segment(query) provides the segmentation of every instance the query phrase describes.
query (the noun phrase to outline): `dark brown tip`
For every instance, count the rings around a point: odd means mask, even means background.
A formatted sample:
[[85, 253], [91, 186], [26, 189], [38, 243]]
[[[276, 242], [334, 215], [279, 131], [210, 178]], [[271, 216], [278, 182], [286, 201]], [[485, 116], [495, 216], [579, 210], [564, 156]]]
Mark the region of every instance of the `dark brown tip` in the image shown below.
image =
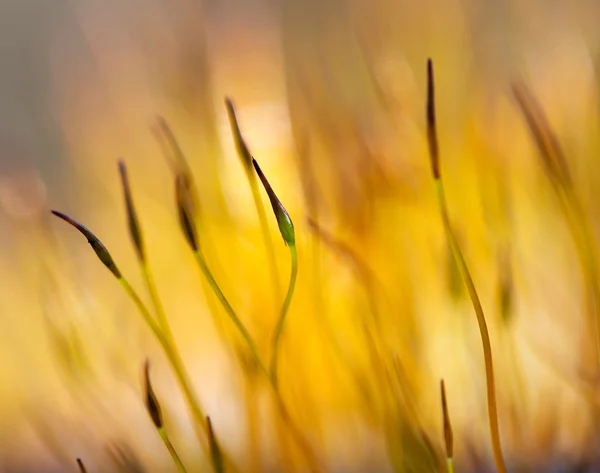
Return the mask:
[[163, 426], [162, 412], [161, 411], [160, 405], [155, 395], [150, 381], [149, 370], [149, 360], [146, 360], [144, 367], [144, 382], [145, 388], [146, 406], [149, 414], [154, 424], [157, 429], [161, 429]]
[[79, 458], [77, 458], [76, 460], [79, 468], [80, 473], [87, 473], [87, 471], [81, 459]]
[[102, 262], [113, 274], [113, 275], [119, 279], [122, 277], [121, 274], [107, 249], [97, 237], [88, 229], [86, 227], [62, 212], [52, 210], [53, 214], [65, 221], [74, 227], [86, 237], [88, 242], [98, 257]]
[[194, 219], [193, 205], [186, 180], [184, 175], [178, 175], [175, 182], [176, 192], [176, 200], [180, 225], [184, 235], [188, 243], [195, 253], [199, 248]]
[[255, 170], [259, 177], [262, 184], [266, 191], [272, 206], [272, 208], [277, 220], [279, 229], [284, 241], [288, 245], [295, 245], [295, 232], [292, 220], [281, 202], [277, 197], [266, 177], [262, 171], [256, 160], [252, 157], [252, 162]]
[[427, 65], [427, 102], [426, 106], [427, 122], [427, 134], [429, 150], [433, 176], [436, 180], [440, 178], [439, 157], [439, 152], [436, 122], [435, 97], [435, 89], [433, 65], [432, 60], [428, 58]]
[[225, 100], [225, 104], [232, 134], [237, 153], [247, 171], [251, 170], [251, 164], [252, 156], [248, 148], [247, 144], [242, 135], [237, 118], [237, 116], [234, 105], [230, 98], [226, 97]]
[[133, 203], [126, 167], [124, 162], [121, 159], [118, 164], [124, 196], [128, 223], [130, 236], [134, 245], [138, 258], [142, 263], [146, 260], [144, 246], [136, 212]]
[[446, 454], [447, 458], [453, 458], [453, 434], [448, 411], [444, 381], [442, 379], [440, 384], [441, 390], [441, 396], [443, 415], [444, 443], [445, 441]]
[[571, 180], [566, 158], [556, 135], [550, 126], [546, 116], [537, 100], [526, 85], [520, 81], [516, 81], [511, 84], [512, 91], [518, 105], [524, 117], [528, 127], [540, 153], [544, 166], [550, 177], [554, 182], [563, 185], [569, 184]]
[[213, 429], [210, 417], [206, 416], [207, 431], [211, 456], [211, 459], [215, 473], [220, 473], [224, 472], [224, 463], [221, 451]]

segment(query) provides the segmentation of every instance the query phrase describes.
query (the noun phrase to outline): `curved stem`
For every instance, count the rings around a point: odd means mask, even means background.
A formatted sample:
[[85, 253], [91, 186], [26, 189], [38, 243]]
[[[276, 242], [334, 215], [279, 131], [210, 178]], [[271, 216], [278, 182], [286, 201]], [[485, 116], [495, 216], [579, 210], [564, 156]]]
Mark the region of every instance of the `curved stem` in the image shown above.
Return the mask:
[[287, 293], [279, 315], [279, 317], [272, 340], [272, 354], [270, 370], [270, 378], [276, 390], [278, 390], [278, 374], [279, 346], [285, 321], [291, 302], [295, 288], [298, 270], [297, 250], [295, 245], [289, 245], [291, 261], [291, 275]]
[[506, 468], [503, 457], [500, 438], [494, 376], [490, 338], [482, 306], [473, 281], [454, 233], [449, 219], [443, 184], [439, 176], [435, 181], [438, 201], [441, 212], [447, 239], [468, 291], [476, 315], [482, 342], [485, 366], [488, 411], [491, 439], [495, 461], [499, 473], [506, 473]]
[[159, 297], [157, 287], [151, 269], [147, 262], [142, 262], [141, 267], [142, 275], [148, 290], [153, 305], [157, 315], [158, 324], [170, 344], [175, 345], [171, 328], [164, 309]]
[[221, 303], [226, 312], [233, 322], [239, 331], [251, 352], [252, 356], [260, 369], [262, 371], [268, 375], [268, 372], [259, 355], [258, 350], [250, 334], [221, 290], [200, 251], [195, 251], [194, 255], [199, 266], [202, 272], [206, 278], [213, 291]]
[[159, 428], [158, 431], [173, 460], [176, 465], [179, 472], [182, 473], [187, 473], [187, 470], [185, 468], [171, 442], [164, 428]]
[[278, 301], [281, 294], [281, 287], [273, 243], [269, 229], [268, 222], [265, 210], [261, 200], [260, 193], [257, 182], [253, 174], [248, 173], [248, 179], [250, 183], [253, 198], [259, 219], [262, 234], [267, 253], [267, 257], [269, 264], [273, 287]]

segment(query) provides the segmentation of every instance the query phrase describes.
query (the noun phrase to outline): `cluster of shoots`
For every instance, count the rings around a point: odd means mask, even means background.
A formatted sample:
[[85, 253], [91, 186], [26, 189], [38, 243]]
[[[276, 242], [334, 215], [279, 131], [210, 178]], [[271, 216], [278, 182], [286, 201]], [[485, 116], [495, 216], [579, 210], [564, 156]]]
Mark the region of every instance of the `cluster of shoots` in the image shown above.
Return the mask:
[[[234, 106], [229, 98], [225, 103], [235, 146], [250, 186], [264, 239], [275, 295], [283, 295], [280, 311], [271, 338], [270, 360], [266, 362], [260, 355], [255, 341], [219, 286], [204, 256], [202, 242], [197, 229], [198, 203], [192, 173], [171, 130], [164, 120], [159, 121], [157, 135], [174, 174], [175, 198], [180, 227], [200, 271], [243, 341], [243, 355], [251, 359], [254, 367], [270, 387], [282, 420], [303, 456], [310, 471], [322, 471], [322, 467], [304, 434], [293, 421], [279, 390], [278, 364], [280, 349], [286, 318], [293, 297], [298, 271], [298, 262], [294, 224], [250, 150], [240, 130]], [[214, 472], [239, 471], [232, 461], [231, 455], [221, 446], [209, 417], [198, 399], [176, 344], [155, 284], [125, 165], [121, 160], [119, 167], [130, 236], [153, 307], [147, 307], [121, 271], [104, 245], [88, 228], [64, 213], [52, 212], [82, 233], [100, 260], [116, 278], [161, 346], [175, 374], [192, 416], [200, 443]], [[598, 354], [600, 364], [600, 321], [599, 314], [600, 294], [596, 280], [596, 256], [582, 207], [575, 193], [564, 155], [540, 108], [524, 84], [514, 84], [513, 91], [542, 156], [543, 163], [560, 203], [578, 250], [579, 258], [589, 286], [591, 311], [597, 323]], [[497, 472], [506, 473], [499, 423], [491, 342], [482, 305], [450, 219], [445, 194], [436, 119], [434, 71], [432, 61], [428, 59], [426, 112], [427, 138], [432, 174], [446, 239], [452, 256], [470, 298], [480, 333], [485, 371], [487, 409], [491, 444]], [[282, 238], [290, 253], [290, 278], [285, 295], [280, 291], [276, 260], [265, 211], [258, 186], [259, 181], [267, 194]], [[144, 390], [145, 404], [150, 418], [178, 470], [187, 472], [167, 433], [160, 404], [150, 381], [149, 360], [144, 366]], [[444, 381], [440, 382], [443, 429], [447, 472], [454, 473], [454, 443]], [[312, 221], [310, 227], [322, 236], [323, 240], [334, 247], [340, 246]], [[355, 261], [360, 273], [362, 267], [350, 250], [341, 249]], [[77, 459], [80, 471], [86, 471], [81, 459]], [[232, 340], [225, 340], [236, 348]]]
[[[197, 201], [192, 174], [172, 132], [164, 120], [160, 119], [158, 128], [164, 153], [169, 157], [175, 180], [175, 197], [180, 227], [201, 272], [245, 343], [245, 348], [274, 393], [280, 413], [300, 449], [304, 452], [311, 471], [319, 471], [316, 458], [309, 444], [298, 427], [294, 425], [291, 417], [278, 389], [278, 363], [281, 341], [287, 314], [293, 297], [298, 271], [298, 262], [293, 222], [256, 160], [251, 155], [240, 132], [232, 102], [227, 98], [226, 104], [236, 145], [254, 195], [257, 210], [263, 230], [273, 273], [273, 281], [277, 280], [274, 252], [268, 231], [268, 224], [258, 187], [256, 175], [266, 191], [285, 245], [289, 248], [291, 264], [291, 276], [273, 334], [270, 363], [265, 363], [259, 354], [255, 341], [219, 286], [202, 252], [202, 245], [197, 228]], [[153, 277], [139, 220], [136, 212], [125, 162], [120, 161], [118, 165], [124, 197], [129, 233], [152, 304], [152, 310], [146, 305], [118, 267], [107, 248], [91, 230], [71, 217], [59, 211], [51, 211], [54, 215], [64, 220], [83, 234], [99, 259], [121, 285], [138, 310], [144, 321], [161, 346], [174, 372], [192, 415], [200, 443], [211, 463], [215, 473], [237, 470], [229, 454], [221, 449], [211, 422], [192, 387], [192, 383], [176, 344]], [[165, 429], [161, 408], [150, 381], [148, 360], [144, 372], [145, 403], [151, 419], [179, 471], [186, 470]], [[78, 460], [79, 468], [84, 469], [82, 461]]]

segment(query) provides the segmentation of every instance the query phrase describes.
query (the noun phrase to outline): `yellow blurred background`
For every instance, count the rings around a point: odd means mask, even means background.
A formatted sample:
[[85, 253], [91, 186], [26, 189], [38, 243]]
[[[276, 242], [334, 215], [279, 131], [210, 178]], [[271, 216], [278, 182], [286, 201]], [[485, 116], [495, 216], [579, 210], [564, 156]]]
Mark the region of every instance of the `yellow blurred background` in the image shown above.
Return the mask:
[[265, 360], [290, 272], [289, 256], [263, 192], [277, 268], [275, 285], [251, 189], [234, 146], [224, 102], [225, 95], [234, 101], [243, 136], [295, 223], [300, 274], [283, 335], [280, 380], [282, 396], [325, 472], [445, 471], [439, 379], [445, 380], [454, 434], [456, 471], [493, 472], [481, 341], [472, 307], [447, 247], [435, 195], [425, 138], [425, 61], [430, 56], [436, 64], [438, 124], [442, 164], [451, 218], [486, 312], [495, 364], [500, 428], [509, 471], [599, 471], [598, 375], [593, 324], [586, 308], [586, 283], [570, 232], [528, 129], [510, 92], [511, 80], [524, 80], [537, 97], [562, 144], [595, 246], [600, 215], [596, 187], [600, 182], [598, 118], [600, 6], [594, 1], [350, 0], [0, 0], [0, 295], [3, 323], [0, 332], [0, 472], [76, 471], [75, 457], [83, 458], [89, 472], [176, 471], [145, 410], [142, 377], [143, 360], [151, 359], [153, 387], [162, 405], [167, 430], [188, 471], [210, 471], [176, 381], [163, 353], [126, 294], [78, 233], [50, 215], [50, 209], [62, 210], [91, 229], [107, 247], [123, 273], [149, 304], [129, 234], [116, 162], [126, 162], [134, 199], [159, 292], [193, 383], [224, 449], [241, 471], [309, 471], [282, 428], [267, 387], [240, 367], [236, 351], [220, 338], [210, 313], [213, 309], [235, 340], [232, 324], [209, 291], [178, 226], [173, 176], [152, 131], [159, 115], [168, 121], [191, 167], [199, 193], [199, 231], [204, 254], [221, 287], [252, 334]]

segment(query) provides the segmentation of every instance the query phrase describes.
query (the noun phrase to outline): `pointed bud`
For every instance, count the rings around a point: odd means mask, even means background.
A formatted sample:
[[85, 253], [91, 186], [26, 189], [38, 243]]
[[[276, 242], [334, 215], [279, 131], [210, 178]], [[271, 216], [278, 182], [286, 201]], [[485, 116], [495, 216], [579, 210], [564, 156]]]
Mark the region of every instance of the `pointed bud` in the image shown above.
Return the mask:
[[87, 473], [87, 471], [81, 459], [79, 458], [77, 458], [76, 460], [79, 468], [80, 473]]
[[194, 221], [193, 207], [188, 187], [183, 175], [178, 175], [175, 182], [176, 188], [176, 201], [178, 210], [178, 214], [181, 228], [188, 243], [194, 252], [198, 251], [199, 248]]
[[214, 433], [210, 417], [207, 416], [206, 419], [210, 451], [211, 455], [211, 459], [213, 467], [215, 473], [222, 473], [225, 471], [223, 458], [218, 442]]
[[512, 91], [536, 143], [542, 159], [544, 166], [550, 177], [555, 183], [563, 185], [569, 184], [571, 180], [566, 158], [558, 140], [555, 134], [551, 128], [546, 117], [539, 104], [530, 91], [523, 83], [512, 83]]
[[280, 232], [286, 244], [291, 246], [295, 244], [295, 233], [293, 223], [284, 207], [277, 197], [258, 164], [256, 160], [252, 157], [252, 162], [255, 169], [267, 193], [277, 220]]
[[121, 274], [108, 251], [98, 238], [88, 229], [84, 226], [70, 217], [63, 213], [52, 209], [52, 213], [56, 216], [62, 219], [80, 231], [86, 238], [98, 257], [102, 262], [113, 274], [117, 279], [121, 279]]
[[157, 429], [161, 429], [163, 426], [162, 412], [161, 411], [160, 405], [155, 395], [150, 381], [149, 372], [149, 362], [150, 361], [146, 360], [144, 368], [144, 380], [145, 388], [146, 406], [149, 414], [154, 424]]
[[431, 163], [433, 176], [436, 180], [440, 178], [439, 155], [439, 151], [436, 124], [435, 97], [435, 90], [433, 66], [432, 60], [428, 58], [427, 65], [427, 102], [426, 106], [427, 122], [427, 136]]
[[134, 245], [138, 258], [141, 262], [145, 262], [145, 253], [143, 241], [135, 209], [133, 203], [126, 167], [124, 161], [119, 161], [119, 169], [124, 196], [130, 236]]
[[444, 438], [446, 453], [447, 458], [453, 458], [453, 434], [448, 411], [444, 381], [442, 379], [440, 384], [441, 390], [441, 398], [443, 414], [443, 420]]
[[229, 121], [237, 153], [248, 173], [251, 169], [252, 157], [247, 145], [241, 133], [234, 106], [232, 102], [229, 98], [225, 98], [225, 103]]

